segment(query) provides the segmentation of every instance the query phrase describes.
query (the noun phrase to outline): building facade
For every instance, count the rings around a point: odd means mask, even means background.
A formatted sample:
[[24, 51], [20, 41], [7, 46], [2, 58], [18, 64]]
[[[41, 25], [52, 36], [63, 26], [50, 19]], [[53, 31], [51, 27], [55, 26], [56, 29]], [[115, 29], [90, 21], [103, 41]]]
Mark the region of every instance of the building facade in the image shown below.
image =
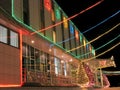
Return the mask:
[[[45, 86], [70, 86], [77, 85], [77, 79], [76, 81], [77, 76], [76, 71], [78, 67], [79, 62], [82, 60], [96, 56], [95, 55], [95, 51], [91, 44], [85, 44], [89, 42], [88, 41], [80, 31], [74, 24], [71, 20], [66, 20], [69, 18], [54, 0], [1, 0], [0, 3], [0, 86], [2, 87], [17, 86], [21, 86], [27, 84], [37, 84]], [[76, 49], [74, 49], [78, 47], [81, 46], [80, 48]]]

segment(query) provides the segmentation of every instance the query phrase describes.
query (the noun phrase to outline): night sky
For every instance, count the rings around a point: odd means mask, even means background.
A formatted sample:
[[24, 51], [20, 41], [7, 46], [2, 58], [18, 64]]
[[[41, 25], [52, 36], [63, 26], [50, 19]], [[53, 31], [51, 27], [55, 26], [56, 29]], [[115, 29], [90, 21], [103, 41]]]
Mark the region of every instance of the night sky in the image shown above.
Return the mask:
[[[90, 41], [109, 30], [119, 23], [120, 23], [120, 0], [104, 0], [102, 3], [95, 7], [74, 18], [70, 20], [78, 27], [78, 28], [81, 32], [81, 33], [96, 25], [117, 12], [119, 12], [119, 13], [108, 20], [95, 28], [85, 33], [84, 34], [88, 41]], [[101, 0], [56, 0], [56, 1], [58, 4], [68, 16], [69, 17], [85, 9], [99, 1]], [[99, 39], [91, 43], [95, 49], [96, 49], [101, 46], [113, 39], [119, 35], [120, 35], [120, 26], [119, 26], [113, 30], [109, 33], [105, 35]], [[101, 58], [106, 59], [112, 57], [110, 56], [114, 56], [114, 59], [117, 67], [116, 68], [112, 67], [105, 69], [108, 70], [120, 70], [120, 45], [117, 46], [117, 47], [103, 55], [98, 57], [99, 58]], [[120, 43], [120, 37], [114, 40], [114, 41], [100, 49], [96, 51], [96, 55], [97, 55], [107, 50], [118, 43]]]

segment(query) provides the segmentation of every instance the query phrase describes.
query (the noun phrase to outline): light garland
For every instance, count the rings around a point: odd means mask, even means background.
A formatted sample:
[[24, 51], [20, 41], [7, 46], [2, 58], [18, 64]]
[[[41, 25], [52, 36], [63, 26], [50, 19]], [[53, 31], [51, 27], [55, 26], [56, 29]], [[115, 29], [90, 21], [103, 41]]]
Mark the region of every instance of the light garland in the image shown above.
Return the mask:
[[[106, 32], [100, 35], [94, 39], [86, 43], [85, 45], [88, 44], [89, 44], [97, 40], [106, 34], [107, 34], [116, 28], [120, 25], [120, 23], [119, 23], [113, 27]], [[68, 52], [73, 51], [80, 48], [84, 46], [84, 45], [80, 45], [82, 46], [79, 46], [70, 50], [66, 51]]]
[[[105, 19], [99, 23], [92, 27], [88, 29], [81, 33], [83, 34], [88, 33], [86, 32], [90, 31], [98, 26], [99, 26], [107, 21], [113, 17], [119, 14], [120, 12], [120, 10], [117, 11], [117, 12]], [[57, 44], [62, 44], [60, 43], [66, 42], [70, 40], [76, 38], [74, 36], [72, 37], [60, 42], [57, 42]], [[78, 35], [81, 36], [81, 34]]]
[[[45, 39], [49, 41], [60, 48], [66, 51], [66, 49], [65, 49], [59, 45], [55, 43], [48, 38], [41, 34], [42, 33], [36, 32], [36, 30], [35, 29], [25, 24], [23, 23], [25, 22], [20, 21], [16, 16], [14, 12], [14, 0], [11, 0], [12, 6], [11, 10], [12, 12], [12, 17], [18, 22], [30, 30], [37, 33], [39, 35]], [[69, 20], [79, 15], [80, 14], [81, 14], [93, 8], [103, 2], [105, 0], [101, 0], [96, 3], [85, 9], [78, 13], [74, 15], [69, 18], [65, 19], [68, 20]], [[75, 54], [74, 56], [74, 54], [70, 53], [73, 57], [77, 58]], [[56, 23], [56, 25], [62, 24], [63, 22], [63, 21], [59, 23]], [[55, 26], [54, 24], [53, 28]], [[49, 28], [50, 28], [50, 27], [49, 26]], [[51, 28], [52, 28], [52, 27], [51, 26]]]
[[65, 22], [66, 21], [68, 21], [72, 19], [85, 12], [93, 8], [103, 2], [105, 0], [101, 0], [91, 6], [87, 8], [76, 14], [68, 18], [67, 19], [57, 23], [53, 25], [49, 26], [45, 28], [31, 33], [31, 35], [33, 35], [39, 32], [42, 32], [49, 29], [59, 25]]
[[[114, 38], [108, 42], [101, 46], [95, 49], [95, 51], [96, 51], [102, 48], [111, 43], [120, 37], [120, 35], [118, 35], [118, 36]], [[84, 56], [91, 53], [92, 52], [90, 52], [77, 56], [79, 59], [80, 56]]]
[[118, 43], [105, 51], [91, 58], [87, 59], [86, 59], [80, 62], [86, 62], [96, 58], [108, 52], [113, 49], [119, 45], [120, 45], [120, 42]]

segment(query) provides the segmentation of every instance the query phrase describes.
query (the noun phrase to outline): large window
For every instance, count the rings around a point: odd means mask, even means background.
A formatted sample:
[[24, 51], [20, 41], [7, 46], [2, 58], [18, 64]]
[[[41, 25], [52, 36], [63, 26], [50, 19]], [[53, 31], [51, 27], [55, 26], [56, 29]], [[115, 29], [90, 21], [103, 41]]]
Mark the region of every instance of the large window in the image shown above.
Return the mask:
[[53, 42], [56, 42], [56, 33], [57, 32], [53, 31]]
[[17, 48], [19, 47], [19, 34], [18, 33], [11, 30], [1, 25], [0, 26], [0, 42], [5, 43], [14, 47], [18, 47]]
[[65, 61], [63, 66], [64, 74], [66, 77], [67, 75], [67, 63]]
[[2, 26], [0, 26], [0, 42], [7, 43], [7, 35], [8, 37], [7, 32], [7, 28], [6, 28]]
[[[44, 0], [40, 0], [40, 18], [41, 24], [40, 22], [41, 26], [40, 24], [41, 28], [39, 29], [43, 29], [45, 26], [45, 21], [44, 8]], [[40, 33], [44, 34], [42, 35], [45, 35], [45, 31], [44, 31]]]
[[19, 42], [18, 37], [18, 33], [11, 31], [10, 32], [10, 45], [16, 47], [18, 47], [18, 40]]
[[29, 0], [23, 0], [23, 20], [25, 24], [30, 25], [29, 16]]
[[55, 69], [55, 73], [56, 75], [60, 75], [61, 73], [61, 69], [60, 64], [61, 66], [60, 61], [58, 58], [54, 58]]

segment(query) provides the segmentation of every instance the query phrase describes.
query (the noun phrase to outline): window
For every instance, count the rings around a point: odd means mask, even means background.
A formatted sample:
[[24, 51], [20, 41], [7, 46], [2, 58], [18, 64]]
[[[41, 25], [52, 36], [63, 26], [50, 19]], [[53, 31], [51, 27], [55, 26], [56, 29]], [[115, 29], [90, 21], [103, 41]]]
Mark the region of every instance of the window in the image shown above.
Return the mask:
[[64, 62], [64, 66], [63, 67], [64, 71], [64, 75], [67, 76], [67, 64], [68, 63]]
[[79, 33], [76, 29], [75, 31], [75, 37], [78, 41], [79, 39]]
[[49, 11], [51, 11], [51, 1], [49, 0], [44, 0], [44, 4], [45, 8]]
[[29, 11], [29, 0], [23, 0], [23, 20], [25, 24], [30, 25], [29, 16], [30, 18]]
[[68, 28], [68, 22], [66, 17], [63, 17], [63, 22], [64, 28]]
[[70, 25], [70, 34], [74, 34], [74, 28], [72, 24], [70, 23], [69, 27]]
[[11, 31], [10, 32], [10, 44], [11, 46], [18, 47], [18, 33]]
[[59, 59], [55, 57], [54, 59], [55, 69], [55, 73], [56, 75], [60, 75], [61, 71], [60, 67], [61, 69], [60, 64], [60, 60]]
[[53, 5], [55, 6], [55, 15], [57, 20], [60, 20], [61, 18], [60, 10], [57, 5]]
[[[45, 21], [44, 8], [44, 1], [42, 0], [40, 0], [40, 23], [41, 21], [40, 26], [41, 26], [40, 29], [43, 29], [45, 26]], [[45, 31], [42, 31], [41, 34], [45, 35]]]
[[53, 31], [53, 42], [56, 42], [56, 33], [57, 32]]
[[7, 32], [7, 28], [6, 28], [2, 26], [0, 26], [0, 42], [7, 43], [7, 35], [8, 37]]
[[0, 42], [6, 43], [7, 44], [18, 48], [19, 46], [19, 34], [18, 33], [11, 30], [1, 25], [0, 26]]

